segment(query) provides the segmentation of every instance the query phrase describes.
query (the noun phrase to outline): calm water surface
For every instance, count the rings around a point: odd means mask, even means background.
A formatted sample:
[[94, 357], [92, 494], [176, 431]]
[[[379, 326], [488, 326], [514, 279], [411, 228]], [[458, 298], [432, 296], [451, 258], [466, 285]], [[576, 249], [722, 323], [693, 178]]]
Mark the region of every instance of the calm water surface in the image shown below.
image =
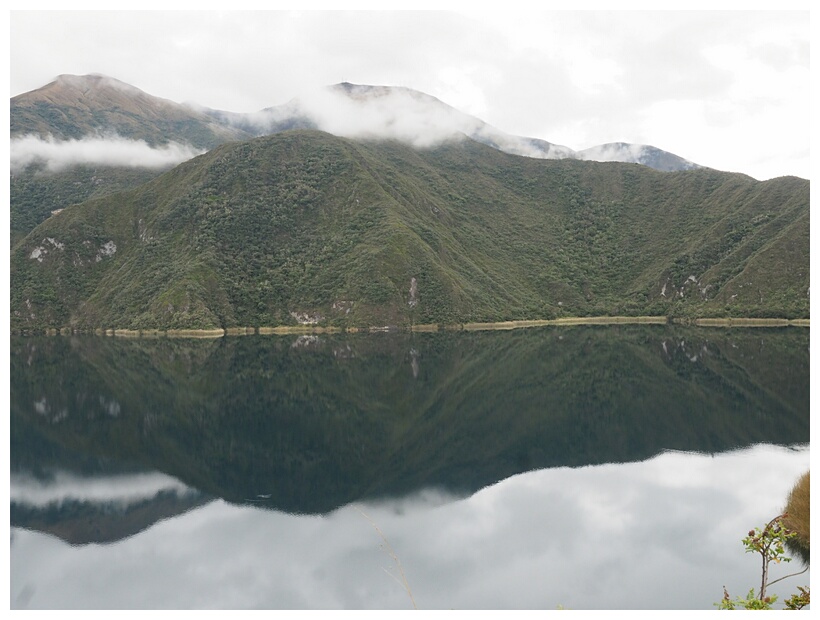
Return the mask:
[[[504, 333], [228, 338], [216, 340], [117, 340], [101, 338], [11, 339], [11, 608], [364, 608], [476, 608], [712, 608], [726, 586], [732, 594], [745, 594], [759, 579], [758, 563], [739, 543], [747, 531], [778, 514], [792, 485], [809, 466], [809, 331], [797, 329], [734, 330], [635, 326], [545, 329]], [[810, 582], [807, 574], [783, 583], [784, 594]], [[405, 589], [392, 550], [401, 564], [410, 592]]]

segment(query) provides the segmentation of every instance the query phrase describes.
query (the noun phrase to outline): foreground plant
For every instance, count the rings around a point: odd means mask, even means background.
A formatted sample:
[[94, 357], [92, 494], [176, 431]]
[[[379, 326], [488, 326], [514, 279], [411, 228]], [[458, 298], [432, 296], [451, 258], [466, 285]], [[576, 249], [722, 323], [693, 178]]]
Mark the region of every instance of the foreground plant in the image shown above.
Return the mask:
[[787, 515], [782, 523], [789, 529], [794, 531], [798, 534], [787, 541], [786, 545], [789, 552], [801, 560], [807, 566], [810, 562], [810, 471], [802, 475], [789, 493], [785, 509]]
[[[753, 587], [744, 598], [738, 597], [732, 600], [724, 585], [724, 596], [720, 603], [715, 604], [720, 609], [771, 609], [773, 604], [777, 601], [777, 595], [766, 595], [768, 587], [787, 578], [802, 574], [808, 570], [808, 566], [801, 571], [794, 573], [769, 581], [769, 567], [771, 563], [791, 562], [791, 558], [785, 554], [786, 543], [797, 535], [795, 531], [788, 529], [783, 522], [788, 515], [782, 513], [765, 525], [763, 529], [757, 528], [750, 530], [747, 536], [742, 541], [748, 553], [758, 553], [761, 558], [761, 583], [757, 596]], [[798, 587], [800, 593], [794, 595], [785, 601], [786, 609], [801, 609], [810, 603], [810, 597], [809, 588]]]
[[392, 559], [400, 575], [400, 579], [388, 570], [383, 568], [387, 574], [394, 578], [404, 588], [408, 595], [414, 609], [418, 609], [409, 584], [400, 561], [397, 555], [390, 544], [386, 536], [373, 519], [372, 519], [359, 508], [355, 509], [369, 522], [383, 541], [382, 547]]

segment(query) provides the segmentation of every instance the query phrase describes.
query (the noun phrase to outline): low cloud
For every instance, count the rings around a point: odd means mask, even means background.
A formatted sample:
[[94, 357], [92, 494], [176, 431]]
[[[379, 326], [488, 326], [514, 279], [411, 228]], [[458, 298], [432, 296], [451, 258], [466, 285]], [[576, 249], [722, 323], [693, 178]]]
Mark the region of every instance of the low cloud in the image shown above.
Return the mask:
[[52, 137], [42, 138], [31, 134], [10, 141], [10, 164], [12, 172], [18, 172], [33, 164], [43, 164], [49, 172], [57, 172], [73, 165], [95, 165], [142, 168], [161, 168], [173, 166], [198, 155], [204, 152], [187, 145], [171, 142], [164, 146], [156, 148], [150, 146], [142, 140], [131, 140], [117, 136], [104, 136], [86, 137], [81, 139], [57, 140]]
[[430, 147], [449, 139], [475, 133], [482, 124], [479, 120], [462, 113], [438, 100], [418, 92], [399, 88], [361, 87], [351, 86], [346, 92], [344, 87], [315, 91], [301, 102], [308, 116], [314, 119], [320, 129], [336, 135], [354, 138], [371, 138], [394, 139], [419, 147]]
[[364, 139], [395, 139], [423, 149], [448, 140], [474, 134], [482, 129], [483, 122], [459, 111], [428, 95], [405, 88], [343, 84], [314, 90], [283, 105], [266, 109], [256, 113], [239, 115], [242, 120], [232, 119], [233, 124], [243, 123], [252, 126], [257, 133], [267, 133], [281, 129], [295, 122], [300, 125], [312, 127], [342, 137]]
[[636, 162], [641, 160], [645, 153], [645, 146], [641, 144], [629, 144], [628, 143], [611, 143], [597, 146], [578, 152], [578, 157], [584, 160], [602, 162]]
[[429, 148], [446, 141], [461, 139], [466, 136], [513, 154], [542, 158], [572, 157], [573, 150], [539, 140], [509, 135], [468, 114], [464, 113], [433, 97], [409, 88], [342, 84], [331, 87], [317, 89], [284, 105], [231, 119], [234, 124], [243, 123], [261, 134], [298, 126], [312, 127], [338, 136], [357, 139], [392, 139], [420, 148]]

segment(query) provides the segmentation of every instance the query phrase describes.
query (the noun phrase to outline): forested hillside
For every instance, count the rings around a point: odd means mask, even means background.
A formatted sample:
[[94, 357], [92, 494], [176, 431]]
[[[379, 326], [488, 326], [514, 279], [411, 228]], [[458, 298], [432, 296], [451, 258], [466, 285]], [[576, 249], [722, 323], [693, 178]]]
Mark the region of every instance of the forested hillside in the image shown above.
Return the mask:
[[74, 328], [197, 328], [275, 325], [302, 322], [342, 325], [402, 325], [585, 315], [752, 316], [809, 317], [809, 182], [792, 176], [761, 182], [745, 176], [705, 169], [665, 173], [634, 164], [535, 159], [509, 155], [465, 138], [428, 149], [416, 149], [394, 141], [356, 141], [302, 129], [218, 147], [134, 189], [68, 207], [39, 225], [13, 250], [11, 262], [12, 330], [70, 326]]

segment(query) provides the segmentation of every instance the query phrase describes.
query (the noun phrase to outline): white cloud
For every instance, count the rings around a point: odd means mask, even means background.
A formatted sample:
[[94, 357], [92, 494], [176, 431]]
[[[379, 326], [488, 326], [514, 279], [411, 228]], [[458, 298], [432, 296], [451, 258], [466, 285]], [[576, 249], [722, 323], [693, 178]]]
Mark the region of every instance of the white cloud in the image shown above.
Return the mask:
[[12, 172], [17, 172], [34, 163], [43, 163], [50, 172], [56, 172], [73, 165], [84, 165], [159, 168], [170, 167], [192, 158], [203, 152], [187, 145], [171, 142], [163, 147], [153, 148], [142, 140], [129, 140], [118, 136], [106, 137], [89, 137], [81, 139], [59, 140], [49, 137], [44, 139], [33, 135], [27, 135], [20, 138], [12, 139], [10, 145], [10, 164]]
[[643, 154], [645, 148], [643, 145], [635, 144], [614, 143], [593, 147], [579, 154], [580, 159], [602, 162], [633, 162], [638, 161]]
[[354, 89], [351, 98], [334, 89], [320, 89], [312, 92], [302, 99], [303, 109], [316, 120], [319, 128], [335, 135], [354, 138], [365, 138], [374, 137], [399, 140], [417, 147], [428, 147], [462, 133], [467, 134], [474, 132], [481, 123], [478, 119], [472, 118], [446, 105], [440, 105], [419, 93], [398, 89], [369, 91], [360, 98]]
[[493, 145], [508, 153], [538, 158], [573, 157], [573, 150], [558, 145], [534, 144], [529, 139], [510, 135], [427, 94], [406, 88], [347, 84], [342, 86], [314, 89], [285, 105], [242, 117], [241, 121], [255, 125], [260, 132], [272, 131], [274, 124], [290, 118], [306, 117], [318, 129], [339, 136], [357, 139], [384, 139], [400, 141], [418, 148], [433, 147], [445, 141], [459, 140], [466, 136]]

